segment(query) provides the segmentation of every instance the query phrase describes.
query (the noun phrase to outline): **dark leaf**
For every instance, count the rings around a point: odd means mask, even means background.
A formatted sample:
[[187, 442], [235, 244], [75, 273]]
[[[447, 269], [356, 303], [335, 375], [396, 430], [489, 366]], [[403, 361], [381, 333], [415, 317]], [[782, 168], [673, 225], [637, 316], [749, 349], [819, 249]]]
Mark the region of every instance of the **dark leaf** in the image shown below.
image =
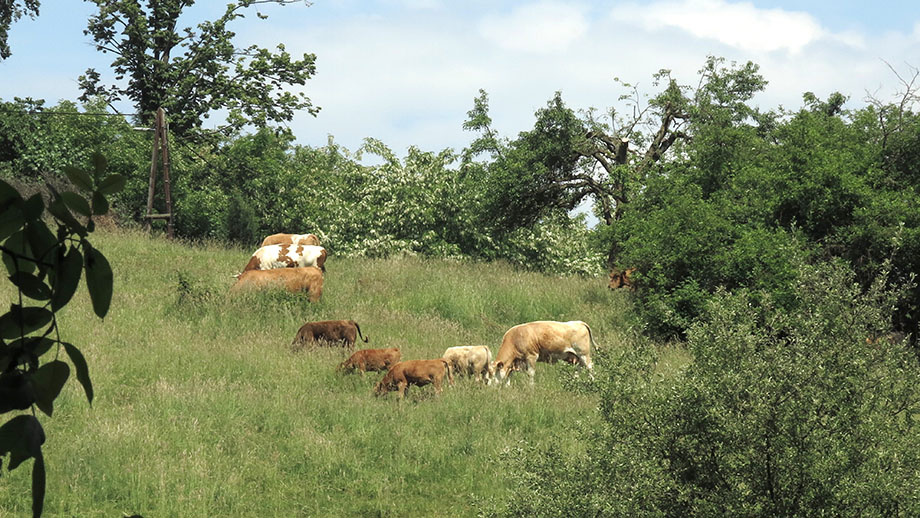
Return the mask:
[[92, 211], [94, 215], [102, 215], [107, 213], [109, 209], [109, 204], [105, 197], [101, 192], [95, 191], [92, 196]]
[[108, 311], [111, 302], [113, 289], [113, 274], [109, 263], [102, 253], [92, 247], [89, 242], [84, 240], [83, 244], [86, 249], [86, 257], [85, 266], [86, 282], [90, 295], [94, 311], [100, 318], [104, 318]]
[[30, 221], [38, 220], [41, 216], [44, 210], [44, 201], [41, 194], [35, 194], [23, 203], [22, 211], [25, 218]]
[[43, 457], [40, 451], [34, 458], [32, 474], [32, 500], [33, 518], [38, 518], [42, 515], [44, 499], [46, 490], [46, 475]]
[[107, 162], [103, 154], [97, 152], [93, 152], [92, 159], [94, 167], [94, 177], [97, 181], [101, 179], [107, 168]]
[[86, 216], [92, 215], [89, 204], [83, 197], [76, 193], [68, 191], [61, 193], [61, 198], [69, 209], [77, 213]]
[[11, 275], [21, 271], [30, 272], [35, 271], [35, 264], [32, 260], [32, 253], [23, 231], [19, 231], [12, 234], [4, 243], [4, 247], [13, 253], [3, 252], [2, 259], [8, 271]]
[[0, 179], [0, 212], [15, 204], [17, 200], [22, 200], [21, 196], [16, 189], [6, 182]]
[[29, 408], [35, 401], [35, 394], [30, 380], [28, 376], [16, 370], [0, 374], [0, 413], [5, 413], [14, 410], [24, 410]]
[[12, 304], [9, 312], [0, 317], [0, 337], [7, 339], [12, 339], [24, 336], [45, 326], [51, 321], [53, 314], [48, 309], [40, 307], [22, 307], [16, 304]]
[[87, 191], [91, 191], [93, 187], [93, 183], [92, 180], [88, 174], [82, 170], [71, 166], [65, 166], [63, 169], [67, 177], [76, 188]]
[[10, 420], [0, 427], [0, 456], [11, 453], [8, 469], [11, 471], [20, 465], [26, 459], [41, 456], [41, 446], [45, 441], [45, 434], [37, 418], [32, 415], [20, 415]]
[[48, 211], [57, 219], [71, 230], [83, 236], [86, 236], [86, 231], [82, 224], [77, 221], [70, 212], [62, 199], [58, 197], [49, 204]]
[[70, 343], [62, 342], [65, 350], [74, 365], [77, 379], [83, 387], [89, 402], [91, 406], [94, 395], [93, 389], [89, 374], [87, 362], [80, 350]]
[[51, 298], [51, 289], [37, 277], [31, 273], [19, 272], [9, 276], [10, 281], [27, 297], [37, 300], [47, 300]]
[[20, 207], [16, 205], [10, 205], [4, 209], [0, 207], [0, 240], [4, 239], [23, 227], [26, 222]]
[[110, 195], [121, 191], [124, 187], [126, 183], [126, 178], [119, 174], [110, 174], [100, 183], [97, 190], [105, 195]]
[[55, 272], [53, 288], [54, 292], [51, 300], [52, 304], [52, 310], [57, 311], [65, 306], [70, 300], [76, 291], [80, 280], [83, 266], [83, 258], [80, 252], [77, 248], [71, 248], [66, 254], [60, 262]]
[[33, 252], [38, 260], [44, 262], [51, 262], [51, 253], [58, 243], [56, 236], [43, 221], [39, 220], [29, 223], [25, 231], [28, 241]]
[[30, 337], [25, 339], [25, 350], [31, 352], [36, 358], [41, 356], [47, 352], [57, 342], [46, 337], [39, 336], [35, 337]]
[[60, 392], [69, 376], [70, 369], [68, 364], [59, 360], [55, 360], [42, 365], [32, 376], [32, 382], [36, 395], [36, 405], [45, 413], [50, 416], [53, 414], [53, 404]]

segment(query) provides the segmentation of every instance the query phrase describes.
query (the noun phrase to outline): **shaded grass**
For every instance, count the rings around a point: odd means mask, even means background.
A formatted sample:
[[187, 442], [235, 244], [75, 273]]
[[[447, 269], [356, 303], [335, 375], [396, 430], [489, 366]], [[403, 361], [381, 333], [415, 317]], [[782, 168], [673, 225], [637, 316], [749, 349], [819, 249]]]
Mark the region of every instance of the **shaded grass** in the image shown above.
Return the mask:
[[[152, 239], [140, 233], [121, 231], [94, 236], [94, 244], [107, 255], [116, 274], [113, 307], [104, 322], [94, 318], [88, 297], [82, 291], [60, 316], [64, 338], [80, 346], [87, 358], [97, 397], [90, 408], [78, 384], [68, 383], [55, 406], [55, 418], [40, 417], [48, 435], [45, 447], [48, 475], [47, 516], [118, 516], [123, 513], [151, 516], [475, 516], [475, 502], [502, 497], [509, 489], [499, 454], [524, 439], [566, 451], [581, 449], [570, 427], [597, 425], [594, 397], [563, 391], [563, 381], [572, 374], [568, 364], [539, 365], [534, 388], [520, 376], [507, 388], [484, 387], [462, 378], [436, 398], [431, 387], [412, 388], [405, 402], [371, 396], [371, 388], [382, 374], [340, 376], [333, 369], [348, 353], [336, 348], [293, 351], [288, 347], [298, 328], [309, 320], [356, 319], [371, 341], [363, 347], [401, 347], [404, 359], [439, 357], [448, 346], [486, 344], [495, 352], [505, 329], [530, 320], [586, 320], [600, 347], [623, 347], [627, 340], [629, 306], [624, 294], [607, 291], [603, 279], [561, 278], [519, 271], [504, 264], [461, 263], [408, 257], [383, 260], [330, 257], [322, 301], [311, 305], [304, 297], [280, 292], [257, 292], [231, 297], [226, 293], [250, 252], [207, 243], [185, 244]], [[29, 514], [29, 464], [0, 478], [0, 516]]]

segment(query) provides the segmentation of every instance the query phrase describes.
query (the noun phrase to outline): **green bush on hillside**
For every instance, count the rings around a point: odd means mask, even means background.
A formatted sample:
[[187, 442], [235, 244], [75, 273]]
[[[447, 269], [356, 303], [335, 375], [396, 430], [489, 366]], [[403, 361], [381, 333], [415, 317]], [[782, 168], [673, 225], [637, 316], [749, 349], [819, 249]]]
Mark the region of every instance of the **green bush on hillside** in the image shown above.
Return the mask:
[[750, 293], [719, 291], [708, 305], [706, 316], [687, 333], [692, 363], [672, 377], [656, 374], [657, 351], [646, 346], [622, 350], [598, 380], [603, 427], [586, 433], [591, 445], [583, 456], [567, 458], [523, 445], [516, 456], [522, 468], [517, 476], [519, 491], [495, 513], [510, 516], [661, 516], [686, 517], [729, 516], [913, 516], [920, 513], [920, 453], [915, 446], [920, 438], [920, 373], [916, 358], [902, 341], [885, 333], [898, 294], [886, 289], [883, 275], [864, 293], [858, 286], [851, 271], [837, 263], [802, 267], [802, 276], [796, 284], [797, 311], [783, 311], [767, 293], [754, 305]]

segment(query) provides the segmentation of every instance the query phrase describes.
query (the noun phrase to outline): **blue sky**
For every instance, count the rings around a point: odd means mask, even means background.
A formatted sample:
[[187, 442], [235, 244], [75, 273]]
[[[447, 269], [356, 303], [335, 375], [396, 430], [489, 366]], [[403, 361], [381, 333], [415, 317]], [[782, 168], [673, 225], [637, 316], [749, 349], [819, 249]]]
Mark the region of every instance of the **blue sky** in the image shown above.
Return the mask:
[[[682, 83], [696, 84], [696, 72], [710, 54], [741, 62], [751, 60], [759, 64], [770, 85], [755, 101], [764, 108], [800, 107], [802, 92], [811, 91], [824, 98], [835, 89], [850, 97], [849, 107], [864, 105], [867, 91], [887, 101], [901, 87], [886, 63], [908, 78], [920, 62], [920, 1], [858, 2], [825, 1], [638, 0], [613, 2], [394, 0], [315, 0], [311, 5], [263, 6], [267, 21], [252, 15], [234, 25], [241, 45], [254, 43], [270, 48], [281, 42], [293, 53], [314, 52], [317, 56], [317, 74], [303, 90], [322, 109], [317, 118], [301, 113], [289, 124], [302, 145], [322, 146], [330, 135], [349, 149], [356, 149], [365, 137], [379, 138], [401, 156], [411, 144], [427, 150], [460, 149], [474, 137], [461, 127], [480, 87], [489, 93], [495, 127], [507, 137], [532, 127], [533, 113], [559, 90], [571, 108], [623, 108], [616, 99], [624, 92], [612, 78], [637, 83], [642, 93], [654, 93], [650, 75], [662, 68], [669, 68]], [[22, 19], [11, 30], [12, 57], [0, 63], [0, 98], [29, 97], [46, 99], [51, 103], [79, 96], [76, 80], [89, 66], [107, 74], [110, 56], [97, 53], [82, 32], [94, 8], [91, 3], [44, 0], [37, 20]], [[197, 4], [180, 25], [218, 16], [226, 2], [214, 0]]]

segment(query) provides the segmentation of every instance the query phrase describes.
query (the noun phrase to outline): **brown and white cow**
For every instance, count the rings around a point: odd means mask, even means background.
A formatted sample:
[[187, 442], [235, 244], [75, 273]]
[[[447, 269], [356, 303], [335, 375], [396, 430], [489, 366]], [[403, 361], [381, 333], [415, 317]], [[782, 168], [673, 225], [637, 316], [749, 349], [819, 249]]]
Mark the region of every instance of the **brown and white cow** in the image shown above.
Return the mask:
[[388, 348], [384, 349], [367, 349], [355, 351], [351, 356], [337, 367], [337, 371], [348, 373], [353, 372], [356, 370], [363, 373], [367, 371], [386, 371], [393, 365], [400, 361], [401, 355], [399, 348]]
[[398, 391], [399, 399], [404, 397], [409, 385], [423, 386], [429, 384], [433, 384], [437, 393], [440, 394], [442, 381], [446, 375], [450, 384], [453, 384], [453, 378], [449, 364], [442, 358], [431, 360], [411, 360], [399, 362], [392, 366], [383, 378], [374, 386], [374, 394], [379, 397], [393, 390]]
[[327, 254], [323, 247], [312, 245], [292, 245], [270, 245], [259, 248], [253, 255], [243, 271], [260, 270], [315, 266], [325, 271], [324, 265]]
[[321, 244], [318, 237], [313, 234], [294, 234], [276, 233], [265, 238], [260, 246], [263, 247], [271, 245], [315, 245], [319, 246]]
[[448, 361], [453, 372], [459, 374], [464, 374], [470, 377], [474, 377], [478, 382], [485, 380], [490, 383], [492, 378], [491, 365], [492, 355], [488, 346], [455, 346], [445, 350], [442, 358]]
[[579, 321], [560, 322], [552, 321], [537, 321], [514, 326], [505, 333], [492, 367], [494, 380], [508, 382], [512, 370], [523, 370], [529, 375], [531, 385], [534, 381], [536, 361], [547, 362], [565, 361], [590, 370], [594, 368], [590, 355], [592, 345], [596, 348], [590, 328], [585, 322]]
[[231, 293], [246, 288], [282, 287], [294, 293], [303, 292], [308, 292], [310, 302], [316, 302], [320, 299], [323, 289], [323, 274], [317, 267], [306, 267], [302, 268], [289, 268], [266, 270], [254, 270], [246, 271], [239, 275], [236, 282], [231, 288]]
[[360, 336], [363, 341], [367, 343], [369, 339], [361, 334], [359, 325], [353, 320], [328, 320], [322, 321], [308, 322], [302, 325], [298, 331], [292, 343], [293, 346], [300, 346], [306, 344], [317, 342], [341, 342], [344, 347], [353, 347], [357, 336]]

